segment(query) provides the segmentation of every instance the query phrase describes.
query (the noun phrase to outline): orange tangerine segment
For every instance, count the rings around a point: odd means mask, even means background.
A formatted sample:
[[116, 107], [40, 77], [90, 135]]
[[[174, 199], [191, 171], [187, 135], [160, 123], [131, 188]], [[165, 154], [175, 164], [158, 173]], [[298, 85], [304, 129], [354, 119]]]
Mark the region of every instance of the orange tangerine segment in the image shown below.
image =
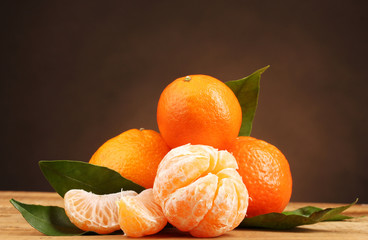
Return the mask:
[[120, 229], [118, 221], [118, 209], [115, 203], [121, 196], [133, 196], [137, 194], [133, 191], [124, 191], [111, 194], [99, 195], [77, 189], [74, 189], [67, 192], [64, 197], [64, 201], [65, 211], [71, 222], [84, 231], [93, 231], [100, 234], [108, 234]]
[[238, 169], [238, 166], [236, 161], [232, 154], [229, 153], [229, 152], [222, 150], [218, 152], [218, 160], [216, 166], [210, 171], [216, 174], [223, 169]]
[[138, 196], [123, 196], [117, 203], [119, 211], [119, 221], [120, 227], [127, 236], [132, 237], [141, 237], [147, 235], [155, 234], [163, 229], [167, 223], [167, 221], [164, 215], [160, 206], [155, 203], [153, 199], [152, 188], [142, 191]]
[[243, 196], [238, 198], [238, 211], [233, 226], [232, 230], [233, 229], [239, 225], [246, 215], [247, 209], [248, 209], [249, 197], [248, 191], [244, 184], [240, 175], [235, 169], [231, 169], [227, 168], [220, 171], [217, 175], [221, 178], [225, 178], [230, 179], [233, 184], [234, 184], [237, 195], [238, 196]]
[[[228, 151], [219, 151], [213, 147], [202, 145], [192, 145], [188, 144], [171, 150], [160, 163], [154, 184], [153, 191], [154, 197], [157, 203], [162, 207], [163, 211], [169, 222], [180, 230], [185, 231], [189, 231], [190, 235], [201, 237], [213, 237], [218, 236], [237, 227], [245, 217], [248, 205], [248, 193], [241, 177], [236, 170], [237, 166], [236, 160]], [[170, 185], [170, 179], [175, 179], [178, 171], [174, 166], [181, 166], [181, 174], [186, 181], [175, 181]], [[190, 172], [191, 178], [185, 178], [185, 171]], [[196, 163], [198, 163], [199, 168], [195, 168]], [[198, 176], [196, 179], [192, 176]]]
[[218, 191], [214, 200], [212, 209], [196, 227], [190, 231], [190, 234], [197, 237], [206, 237], [209, 233], [213, 236], [217, 236], [222, 234], [225, 232], [230, 230], [234, 222], [237, 212], [238, 208], [237, 203], [238, 201], [235, 188], [233, 184], [227, 179], [220, 180]]
[[[177, 189], [185, 186], [192, 182], [196, 179], [200, 177], [210, 166], [209, 157], [211, 153], [206, 153], [207, 155], [196, 154], [196, 149], [194, 146], [191, 150], [193, 151], [188, 151], [185, 146], [189, 146], [184, 144], [184, 146], [173, 149], [165, 156], [159, 165], [156, 176], [155, 180], [154, 185], [158, 185], [153, 189], [160, 189], [160, 191], [154, 194], [156, 201], [161, 202], [166, 201], [167, 197]], [[165, 158], [171, 161], [164, 161]], [[159, 181], [155, 182], [157, 178]], [[171, 173], [175, 172], [175, 174]]]
[[170, 223], [177, 227], [180, 231], [188, 231], [196, 227], [199, 223], [205, 216], [212, 207], [213, 199], [216, 191], [218, 179], [216, 175], [210, 173], [210, 174], [200, 178], [194, 182], [184, 187], [179, 189], [172, 194], [170, 196], [164, 204], [164, 213]]
[[[246, 191], [239, 182], [242, 183], [240, 176], [235, 169], [228, 168], [221, 171], [216, 175], [219, 177], [219, 182], [217, 192], [211, 210], [204, 218], [197, 227], [191, 230], [190, 234], [197, 237], [205, 237], [209, 235], [214, 236], [218, 236], [233, 229], [240, 224], [244, 217], [247, 209], [248, 196], [247, 192], [240, 193], [237, 189]], [[237, 196], [246, 196], [246, 198], [240, 197]]]

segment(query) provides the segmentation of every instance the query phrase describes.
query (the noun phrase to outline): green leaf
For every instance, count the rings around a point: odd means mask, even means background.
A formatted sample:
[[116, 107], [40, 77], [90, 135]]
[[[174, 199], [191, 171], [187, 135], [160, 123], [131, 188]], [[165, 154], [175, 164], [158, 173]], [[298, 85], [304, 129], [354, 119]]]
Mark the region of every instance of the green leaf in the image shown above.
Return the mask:
[[29, 224], [40, 232], [50, 236], [65, 236], [80, 235], [88, 233], [92, 233], [81, 230], [71, 223], [64, 210], [65, 209], [55, 206], [45, 206], [29, 204], [25, 204], [15, 200], [11, 199], [10, 201], [14, 207], [18, 210]]
[[304, 207], [293, 211], [288, 211], [281, 213], [271, 213], [257, 216], [249, 218], [245, 218], [239, 226], [241, 228], [257, 227], [258, 228], [267, 228], [281, 230], [289, 229], [293, 228], [297, 226], [317, 223], [323, 221], [338, 221], [351, 218], [351, 217], [339, 214], [341, 213], [356, 203], [358, 199], [356, 201], [348, 205], [343, 206], [334, 208], [329, 208], [323, 209], [311, 206]]
[[252, 124], [255, 114], [258, 102], [259, 91], [260, 87], [260, 79], [261, 75], [269, 66], [260, 69], [248, 76], [238, 80], [229, 81], [224, 83], [232, 90], [238, 99], [238, 100], [242, 109], [242, 123], [240, 131], [238, 136], [250, 136], [252, 128]]
[[106, 194], [119, 192], [121, 189], [126, 190], [133, 190], [139, 193], [145, 188], [131, 181], [124, 178], [117, 172], [108, 168], [95, 165], [80, 161], [58, 160], [53, 161], [40, 161], [39, 165], [44, 175], [51, 185], [60, 196], [64, 197], [66, 192], [72, 189], [80, 189], [97, 194]]

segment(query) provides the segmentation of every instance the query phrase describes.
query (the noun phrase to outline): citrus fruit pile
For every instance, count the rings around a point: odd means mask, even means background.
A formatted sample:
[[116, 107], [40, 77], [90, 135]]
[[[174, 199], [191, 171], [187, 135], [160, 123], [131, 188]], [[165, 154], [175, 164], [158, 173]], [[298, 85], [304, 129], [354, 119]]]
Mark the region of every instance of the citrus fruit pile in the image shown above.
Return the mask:
[[281, 212], [290, 201], [292, 182], [289, 165], [283, 154], [274, 146], [264, 141], [246, 136], [238, 136], [242, 123], [242, 107], [232, 89], [218, 79], [205, 75], [189, 75], [175, 80], [164, 89], [158, 102], [157, 111], [157, 122], [160, 133], [152, 130], [134, 129], [126, 131], [104, 143], [93, 155], [90, 160], [91, 164], [107, 167], [116, 171], [126, 178], [146, 188], [143, 192], [138, 194], [132, 191], [125, 191], [104, 195], [97, 195], [80, 190], [71, 190], [66, 193], [64, 200], [66, 213], [71, 221], [82, 230], [106, 234], [121, 229], [127, 236], [138, 237], [154, 234], [162, 230], [168, 222], [181, 231], [188, 232], [195, 237], [213, 237], [221, 235], [237, 227], [244, 218], [272, 212]]

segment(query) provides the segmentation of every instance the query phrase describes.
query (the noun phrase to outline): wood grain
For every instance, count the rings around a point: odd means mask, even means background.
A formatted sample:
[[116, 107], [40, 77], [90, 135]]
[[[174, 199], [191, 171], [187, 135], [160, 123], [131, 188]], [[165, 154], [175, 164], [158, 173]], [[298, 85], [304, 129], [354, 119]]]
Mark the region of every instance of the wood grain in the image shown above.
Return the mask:
[[[342, 239], [346, 240], [351, 239], [368, 240], [368, 217], [361, 217], [340, 222], [324, 222], [316, 224], [303, 226], [287, 231], [260, 230], [254, 229], [236, 229], [216, 239], [312, 239]], [[8, 202], [12, 198], [19, 201], [30, 204], [39, 204], [46, 205], [63, 206], [63, 202], [61, 197], [55, 193], [35, 192], [24, 192], [0, 191], [0, 240], [11, 239], [15, 239], [19, 240], [28, 239], [55, 239], [59, 240], [68, 239], [75, 239], [80, 237], [55, 237], [47, 236], [34, 229], [28, 224], [17, 210]], [[192, 238], [188, 234], [180, 232], [174, 229], [166, 229], [160, 233], [149, 237], [145, 237], [145, 239], [180, 239]], [[355, 217], [364, 216], [368, 216], [368, 204], [357, 204], [343, 213]], [[291, 210], [308, 205], [311, 205], [323, 208], [330, 207], [335, 207], [343, 205], [335, 203], [290, 203], [286, 210]], [[81, 239], [120, 239], [127, 238], [120, 233], [115, 235], [82, 236]]]

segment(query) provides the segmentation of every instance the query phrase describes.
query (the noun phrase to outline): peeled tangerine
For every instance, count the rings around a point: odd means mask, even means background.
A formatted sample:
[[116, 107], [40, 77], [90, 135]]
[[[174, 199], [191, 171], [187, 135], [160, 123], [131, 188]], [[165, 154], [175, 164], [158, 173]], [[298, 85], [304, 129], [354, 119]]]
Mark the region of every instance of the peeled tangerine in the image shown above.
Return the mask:
[[237, 227], [245, 217], [248, 205], [248, 193], [241, 177], [236, 170], [238, 168], [236, 160], [228, 151], [219, 151], [213, 147], [202, 145], [192, 145], [188, 144], [173, 149], [166, 155], [159, 165], [153, 188], [153, 194], [155, 202], [161, 206], [163, 213], [169, 222], [181, 231], [187, 231], [192, 235], [198, 237], [213, 237], [221, 235]]

